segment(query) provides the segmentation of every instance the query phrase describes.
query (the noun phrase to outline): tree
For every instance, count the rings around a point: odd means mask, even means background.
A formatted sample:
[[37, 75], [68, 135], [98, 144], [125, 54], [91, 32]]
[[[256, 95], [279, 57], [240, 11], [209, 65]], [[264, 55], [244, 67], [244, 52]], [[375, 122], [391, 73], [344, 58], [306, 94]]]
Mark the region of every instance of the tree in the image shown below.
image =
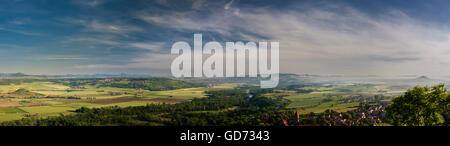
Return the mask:
[[[412, 90], [408, 90], [404, 94], [393, 99], [393, 104], [392, 104], [386, 108], [387, 113], [387, 117], [392, 121], [394, 125], [399, 126], [431, 126], [444, 125], [444, 120], [448, 114], [448, 109], [446, 108], [448, 105], [448, 97], [450, 96], [445, 89], [443, 84], [439, 84], [432, 87], [425, 87], [415, 86]], [[445, 106], [445, 101], [447, 103]]]

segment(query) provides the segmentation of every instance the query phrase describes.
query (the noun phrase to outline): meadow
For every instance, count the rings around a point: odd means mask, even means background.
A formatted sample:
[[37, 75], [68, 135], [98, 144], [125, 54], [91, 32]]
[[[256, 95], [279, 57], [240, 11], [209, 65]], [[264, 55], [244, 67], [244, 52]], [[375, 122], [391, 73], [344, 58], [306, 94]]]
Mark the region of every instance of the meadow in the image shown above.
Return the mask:
[[[148, 104], [154, 104], [167, 103], [171, 104], [189, 101], [195, 98], [201, 98], [206, 97], [205, 91], [218, 90], [228, 90], [242, 87], [242, 84], [225, 83], [210, 87], [197, 87], [155, 91], [147, 90], [140, 88], [129, 88], [105, 86], [101, 84], [82, 84], [71, 85], [67, 82], [55, 82], [43, 80], [28, 82], [5, 85], [0, 85], [0, 122], [5, 121], [18, 120], [27, 117], [37, 117], [35, 118], [72, 114], [77, 109], [82, 107], [93, 108], [117, 106], [119, 107], [144, 106]], [[388, 101], [394, 96], [398, 95], [404, 91], [407, 87], [396, 87], [385, 85], [337, 85], [333, 86], [312, 86], [300, 87], [292, 89], [275, 89], [274, 92], [264, 94], [264, 96], [275, 98], [281, 97], [290, 101], [287, 108], [296, 110], [300, 113], [304, 114], [312, 112], [317, 113], [330, 109], [340, 112], [350, 111], [356, 109], [360, 102], [377, 100]]]
[[380, 101], [388, 102], [394, 97], [399, 95], [405, 91], [405, 90], [410, 87], [406, 86], [397, 87], [399, 86], [379, 85], [366, 84], [364, 85], [346, 85], [324, 86], [316, 86], [296, 88], [303, 90], [311, 90], [311, 92], [305, 93], [301, 93], [294, 91], [278, 90], [277, 92], [264, 94], [265, 96], [272, 97], [282, 97], [291, 101], [287, 108], [297, 110], [300, 114], [315, 113], [319, 113], [323, 112], [328, 109], [333, 110], [339, 112], [344, 112], [356, 109], [361, 102]]
[[[25, 117], [41, 117], [56, 116], [62, 114], [72, 114], [74, 110], [82, 107], [93, 108], [113, 106], [125, 107], [132, 106], [144, 106], [148, 104], [169, 103], [176, 103], [186, 101], [195, 98], [203, 98], [206, 87], [189, 88], [161, 91], [151, 91], [139, 89], [110, 87], [101, 87], [93, 85], [85, 85], [80, 89], [73, 89], [72, 87], [47, 81], [36, 81], [38, 82], [24, 83], [20, 84], [0, 85], [0, 122], [5, 121], [18, 120]], [[30, 92], [34, 95], [42, 95], [42, 97], [31, 97]], [[27, 92], [25, 93], [16, 93], [19, 89]]]

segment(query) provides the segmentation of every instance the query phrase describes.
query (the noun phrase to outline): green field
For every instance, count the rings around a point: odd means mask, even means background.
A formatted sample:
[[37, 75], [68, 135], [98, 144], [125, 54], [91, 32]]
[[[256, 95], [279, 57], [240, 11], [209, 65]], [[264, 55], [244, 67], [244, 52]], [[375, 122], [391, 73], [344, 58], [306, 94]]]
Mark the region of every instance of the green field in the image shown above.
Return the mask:
[[[70, 114], [75, 110], [82, 107], [93, 108], [113, 106], [127, 107], [130, 106], [143, 106], [148, 104], [169, 103], [176, 103], [190, 100], [194, 98], [200, 98], [205, 97], [205, 91], [210, 90], [225, 90], [234, 89], [242, 84], [222, 84], [212, 87], [206, 87], [184, 88], [172, 90], [154, 91], [141, 89], [123, 88], [94, 85], [83, 85], [82, 88], [76, 88], [48, 81], [37, 81], [18, 84], [0, 85], [0, 121], [4, 121], [17, 120], [26, 117], [39, 117], [56, 116], [60, 114]], [[298, 110], [301, 113], [306, 113], [313, 112], [318, 113], [330, 109], [341, 112], [352, 110], [358, 106], [359, 101], [344, 101], [344, 99], [349, 99], [361, 97], [372, 97], [375, 95], [392, 96], [397, 95], [403, 91], [402, 88], [386, 86], [387, 85], [342, 85], [338, 86], [314, 86], [300, 88], [305, 90], [307, 89], [313, 91], [308, 93], [300, 93], [293, 90], [281, 90], [277, 89], [275, 93], [268, 93], [264, 96], [273, 97], [277, 97], [281, 96], [285, 99], [290, 100], [289, 108]], [[383, 101], [389, 101], [389, 99], [383, 99]]]
[[[406, 90], [406, 86], [401, 88], [388, 86], [389, 85], [340, 85], [336, 86], [326, 86], [304, 87], [300, 89], [310, 89], [314, 91], [307, 93], [298, 93], [294, 91], [286, 91], [280, 90], [275, 93], [269, 93], [265, 95], [269, 97], [284, 96], [282, 97], [291, 101], [287, 108], [295, 109], [303, 114], [312, 112], [317, 113], [323, 112], [328, 109], [334, 110], [339, 112], [343, 112], [352, 110], [356, 109], [360, 102], [360, 97], [368, 98], [366, 97], [372, 98], [376, 95], [380, 96], [381, 95], [387, 98], [390, 98], [398, 95], [402, 93]], [[357, 99], [346, 102], [343, 102], [347, 99], [355, 98], [356, 97]], [[390, 101], [390, 99], [384, 99], [380, 101]]]
[[[121, 106], [119, 107], [136, 106], [143, 106], [149, 104], [156, 104], [166, 101], [170, 103], [186, 101], [191, 99], [204, 97], [204, 91], [208, 89], [206, 87], [178, 89], [174, 90], [158, 91], [151, 91], [139, 89], [108, 87], [102, 87], [91, 85], [85, 85], [83, 89], [71, 89], [71, 87], [46, 81], [37, 81], [39, 82], [5, 85], [0, 85], [0, 121], [4, 121], [17, 120], [27, 116], [33, 116], [40, 117], [53, 116], [61, 114], [68, 114], [77, 109], [83, 107], [93, 108], [94, 107]], [[58, 97], [56, 98], [35, 98], [29, 97], [27, 96], [40, 95], [48, 97]], [[28, 92], [20, 94], [30, 94], [28, 95], [19, 95], [16, 91], [20, 89]], [[133, 99], [158, 99], [154, 101], [137, 101]], [[68, 99], [68, 97], [75, 97], [78, 99]], [[119, 101], [114, 101], [117, 99], [123, 99]], [[95, 102], [97, 101], [102, 101], [99, 103]]]

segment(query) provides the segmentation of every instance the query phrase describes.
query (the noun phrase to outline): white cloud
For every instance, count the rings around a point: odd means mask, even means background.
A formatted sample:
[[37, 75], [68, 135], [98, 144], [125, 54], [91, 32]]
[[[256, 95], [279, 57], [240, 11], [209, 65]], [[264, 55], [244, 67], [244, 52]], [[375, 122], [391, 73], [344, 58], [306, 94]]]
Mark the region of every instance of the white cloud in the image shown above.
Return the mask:
[[239, 12], [226, 10], [212, 12], [208, 15], [197, 15], [190, 13], [171, 13], [157, 16], [153, 15], [142, 14], [138, 17], [150, 23], [172, 28], [182, 31], [205, 31], [216, 32], [225, 36], [236, 36], [253, 41], [261, 40], [261, 36], [270, 40], [280, 42], [280, 66], [282, 72], [330, 74], [433, 74], [443, 75], [450, 73], [445, 64], [450, 62], [448, 57], [450, 44], [450, 30], [446, 29], [438, 24], [431, 24], [419, 21], [401, 11], [393, 10], [378, 17], [373, 17], [349, 7], [342, 7], [338, 10], [315, 8], [300, 8], [306, 11], [298, 11], [294, 9], [272, 10], [268, 8], [255, 9], [235, 8]]
[[129, 63], [119, 65], [115, 64], [98, 64], [78, 65], [74, 66], [74, 68], [79, 69], [166, 69], [170, 68], [171, 60], [173, 60], [176, 56], [169, 54], [170, 53], [165, 54], [155, 53], [156, 52], [161, 52], [166, 43], [162, 42], [155, 42], [151, 43], [131, 43], [127, 46], [148, 50], [153, 52], [142, 53], [139, 55], [135, 56], [127, 61]]
[[63, 19], [64, 22], [72, 24], [84, 26], [85, 27], [85, 31], [93, 32], [108, 33], [117, 34], [121, 35], [126, 36], [131, 33], [136, 32], [142, 31], [143, 29], [137, 26], [132, 25], [122, 24], [119, 22], [105, 22], [98, 20], [90, 20], [71, 18], [70, 18]]
[[107, 2], [107, 0], [75, 0], [74, 2], [79, 4], [82, 5], [86, 6], [95, 7]]
[[[219, 14], [215, 15], [210, 18], [209, 16], [198, 16], [198, 18], [193, 18], [196, 17], [195, 12], [175, 12], [163, 15], [153, 15], [149, 14], [145, 13], [140, 13], [137, 17], [149, 23], [154, 23], [159, 24], [163, 26], [176, 29], [181, 31], [185, 30], [206, 31], [210, 31], [219, 33], [223, 35], [230, 35], [230, 31], [232, 26], [229, 21], [236, 20], [231, 17], [235, 17], [227, 13]], [[239, 22], [234, 21], [238, 24]]]
[[[133, 47], [143, 49], [150, 50], [155, 52], [159, 52], [164, 50], [163, 47], [164, 47], [165, 43], [159, 42], [155, 42], [157, 43], [130, 43], [130, 46]], [[170, 49], [165, 49], [165, 50], [169, 50]]]
[[6, 31], [20, 34], [24, 35], [33, 36], [40, 36], [43, 34], [35, 32], [27, 31], [16, 29], [7, 28], [3, 27], [0, 26], [0, 31]]
[[128, 61], [130, 62], [126, 64], [116, 65], [118, 64], [98, 64], [78, 65], [74, 66], [75, 69], [165, 69], [170, 68], [171, 62], [176, 56], [175, 56], [168, 54], [159, 54], [147, 53]]
[[25, 22], [21, 20], [15, 20], [8, 22], [11, 24], [17, 25], [21, 25], [25, 24]]
[[195, 1], [194, 1], [192, 5], [192, 9], [196, 9], [197, 10], [201, 8], [206, 1], [207, 0], [197, 0]]
[[227, 10], [230, 8], [234, 0], [231, 0], [231, 1], [225, 4], [224, 9]]
[[95, 45], [101, 44], [110, 45], [120, 45], [120, 43], [114, 40], [114, 37], [106, 36], [97, 36], [99, 37], [91, 36], [70, 36], [72, 37], [68, 37], [62, 42], [67, 43], [71, 43], [75, 42], [76, 43], [80, 43], [80, 42], [84, 44], [91, 43]]
[[47, 60], [88, 60], [88, 58], [74, 57], [51, 57], [47, 58]]

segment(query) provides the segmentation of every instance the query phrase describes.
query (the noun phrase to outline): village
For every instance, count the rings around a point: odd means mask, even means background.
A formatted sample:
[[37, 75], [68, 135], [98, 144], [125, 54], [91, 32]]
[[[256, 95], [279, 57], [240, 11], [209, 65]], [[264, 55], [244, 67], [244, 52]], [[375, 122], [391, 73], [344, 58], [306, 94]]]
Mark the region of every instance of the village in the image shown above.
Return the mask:
[[[311, 113], [304, 115], [300, 115], [298, 111], [294, 113], [280, 113], [283, 118], [280, 122], [280, 126], [376, 126], [381, 125], [386, 122], [384, 120], [385, 114], [385, 107], [390, 103], [384, 102], [374, 104], [363, 104], [357, 109], [345, 112], [340, 113], [332, 110], [327, 110], [321, 113]], [[263, 120], [269, 117], [262, 117]]]

